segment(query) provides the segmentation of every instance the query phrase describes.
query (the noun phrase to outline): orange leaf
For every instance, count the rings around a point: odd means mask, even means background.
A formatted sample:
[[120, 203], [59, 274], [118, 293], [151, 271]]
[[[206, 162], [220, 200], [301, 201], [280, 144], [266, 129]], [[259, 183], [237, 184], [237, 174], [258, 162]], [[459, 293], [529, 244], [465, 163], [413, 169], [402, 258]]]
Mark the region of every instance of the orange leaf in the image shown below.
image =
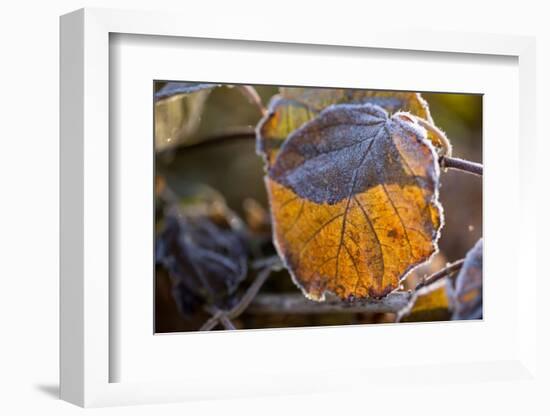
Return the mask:
[[442, 210], [437, 200], [439, 173], [435, 149], [427, 139], [427, 133], [405, 113], [397, 113], [390, 117], [380, 106], [369, 104], [356, 105], [342, 104], [324, 109], [318, 117], [308, 122], [289, 136], [268, 169], [267, 186], [271, 205], [275, 244], [297, 284], [308, 298], [323, 301], [326, 291], [332, 292], [343, 299], [384, 296], [398, 287], [400, 282], [412, 268], [426, 261], [437, 249], [437, 241], [442, 222]]
[[418, 292], [413, 294], [409, 306], [399, 313], [402, 315], [399, 320], [401, 322], [413, 322], [432, 321], [449, 320], [450, 316], [450, 301], [447, 289], [448, 284], [447, 279], [442, 279], [427, 287], [422, 289]]

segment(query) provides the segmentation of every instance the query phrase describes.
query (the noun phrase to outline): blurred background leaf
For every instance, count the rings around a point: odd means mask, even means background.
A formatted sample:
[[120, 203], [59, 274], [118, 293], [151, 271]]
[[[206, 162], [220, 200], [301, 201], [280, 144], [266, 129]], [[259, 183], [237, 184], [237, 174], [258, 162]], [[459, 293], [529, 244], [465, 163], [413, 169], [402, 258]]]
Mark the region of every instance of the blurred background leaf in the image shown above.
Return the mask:
[[210, 92], [209, 89], [202, 89], [191, 93], [180, 93], [158, 101], [155, 104], [155, 121], [154, 125], [155, 133], [155, 150], [160, 151], [179, 145], [189, 139], [196, 131], [200, 125], [201, 115], [207, 98]]
[[239, 218], [227, 208], [221, 196], [217, 197], [205, 189], [203, 199], [199, 192], [192, 198], [182, 200], [178, 203], [168, 203], [160, 226], [156, 243], [156, 262], [165, 269], [172, 280], [174, 298], [181, 314], [186, 317], [195, 313], [198, 307], [205, 305], [213, 305], [220, 308], [230, 308], [233, 304], [234, 296], [239, 285], [247, 277], [248, 250], [246, 240], [246, 232]]
[[483, 243], [481, 238], [468, 253], [465, 258], [465, 262], [456, 279], [454, 286], [449, 286], [451, 295], [453, 311], [452, 320], [481, 319], [483, 306], [482, 298], [483, 292]]

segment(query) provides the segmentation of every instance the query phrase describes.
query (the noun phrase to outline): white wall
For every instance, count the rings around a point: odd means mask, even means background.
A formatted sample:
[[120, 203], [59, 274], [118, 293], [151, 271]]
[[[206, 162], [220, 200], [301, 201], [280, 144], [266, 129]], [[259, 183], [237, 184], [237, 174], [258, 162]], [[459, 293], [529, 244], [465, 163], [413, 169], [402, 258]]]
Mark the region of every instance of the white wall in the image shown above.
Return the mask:
[[[536, 35], [538, 54], [538, 117], [540, 174], [546, 177], [544, 155], [550, 146], [541, 140], [546, 116], [549, 112], [550, 46], [549, 13], [543, 10], [544, 1], [498, 2], [461, 0], [452, 2], [408, 0], [368, 2], [358, 0], [321, 2], [271, 0], [262, 2], [226, 1], [215, 5], [213, 1], [122, 0], [48, 1], [15, 0], [3, 2], [0, 14], [0, 144], [0, 176], [2, 195], [0, 206], [0, 278], [4, 284], [0, 290], [0, 308], [2, 339], [0, 343], [0, 414], [31, 414], [33, 410], [42, 414], [72, 414], [81, 410], [53, 398], [57, 393], [58, 361], [58, 191], [58, 16], [83, 6], [146, 9], [170, 9], [185, 11], [191, 19], [202, 19], [208, 24], [208, 16], [214, 13], [243, 15], [280, 21], [282, 31], [288, 24], [306, 26], [309, 19], [326, 20], [327, 32], [336, 31], [343, 25], [368, 26], [370, 19], [384, 19], [412, 28], [426, 26], [436, 29], [447, 30]], [[292, 410], [336, 414], [362, 409], [360, 413], [369, 414], [368, 401], [385, 402], [392, 411], [403, 413], [412, 406], [429, 414], [480, 414], [485, 410], [491, 414], [504, 410], [525, 414], [542, 414], [543, 408], [534, 409], [534, 402], [512, 392], [511, 387], [502, 385], [502, 402], [483, 402], [483, 391], [472, 391], [464, 386], [443, 390], [434, 386], [440, 401], [439, 405], [425, 403], [421, 396], [394, 399], [389, 391], [387, 397], [352, 397], [342, 393], [327, 397], [299, 397], [231, 401], [97, 410], [101, 414], [147, 414], [155, 411], [181, 415], [186, 414], [279, 414]], [[539, 239], [540, 265], [547, 254], [543, 253], [543, 230], [548, 233], [548, 221], [541, 218]], [[541, 200], [540, 217], [548, 205]], [[537, 289], [548, 293], [548, 284]]]

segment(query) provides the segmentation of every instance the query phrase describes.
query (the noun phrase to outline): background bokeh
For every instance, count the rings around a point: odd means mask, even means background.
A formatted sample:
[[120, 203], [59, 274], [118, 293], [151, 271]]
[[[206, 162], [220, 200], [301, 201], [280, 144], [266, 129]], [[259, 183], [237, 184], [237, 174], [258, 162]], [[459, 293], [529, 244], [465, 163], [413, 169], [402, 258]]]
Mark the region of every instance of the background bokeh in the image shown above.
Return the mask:
[[[179, 201], [193, 197], [199, 187], [206, 187], [221, 194], [230, 209], [247, 222], [260, 222], [269, 209], [263, 179], [264, 171], [262, 159], [255, 153], [255, 141], [249, 136], [260, 118], [258, 110], [236, 88], [220, 87], [205, 93], [194, 103], [175, 102], [156, 109], [156, 174]], [[436, 270], [447, 262], [462, 258], [482, 235], [482, 179], [462, 172], [449, 170], [442, 174], [440, 196], [445, 215], [445, 223], [439, 243], [440, 252], [425, 269], [408, 278], [406, 287], [413, 285], [423, 271]], [[453, 156], [482, 163], [482, 95], [469, 94], [421, 93], [429, 105], [435, 124], [446, 133], [453, 146]], [[392, 322], [392, 316], [368, 316], [364, 314], [284, 315], [256, 315], [247, 312], [234, 322], [239, 328], [259, 328], [360, 323]], [[197, 330], [209, 315], [200, 311], [190, 316], [182, 316], [174, 300], [171, 278], [163, 268], [157, 267], [155, 279], [156, 287], [155, 312], [156, 332], [168, 332]], [[285, 271], [273, 275], [261, 290], [267, 293], [289, 293], [298, 291]], [[169, 133], [175, 114], [180, 118], [182, 112], [191, 114], [193, 126], [181, 143]], [[270, 98], [278, 92], [278, 87], [256, 85], [255, 87], [266, 107]], [[157, 231], [162, 228], [163, 210], [157, 209]], [[156, 82], [155, 91], [162, 87], [163, 82]], [[447, 319], [445, 315], [429, 319]], [[210, 140], [226, 135], [224, 140]], [[201, 111], [195, 111], [198, 104]]]

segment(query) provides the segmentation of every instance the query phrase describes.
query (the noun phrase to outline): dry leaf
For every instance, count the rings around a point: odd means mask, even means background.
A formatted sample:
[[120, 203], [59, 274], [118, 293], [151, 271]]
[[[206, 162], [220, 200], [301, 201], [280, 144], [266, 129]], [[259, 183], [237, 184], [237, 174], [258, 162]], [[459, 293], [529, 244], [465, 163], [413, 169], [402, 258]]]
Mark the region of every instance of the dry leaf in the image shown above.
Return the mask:
[[246, 278], [248, 251], [244, 240], [238, 231], [230, 227], [233, 215], [225, 208], [213, 205], [206, 208], [203, 204], [198, 204], [187, 210], [173, 206], [167, 212], [163, 226], [156, 243], [156, 262], [168, 271], [173, 282], [173, 296], [183, 316], [190, 316], [202, 303], [224, 308], [231, 306], [238, 286]]
[[396, 113], [390, 118], [385, 110], [374, 104], [351, 105], [342, 103], [323, 110], [318, 117], [307, 123], [290, 135], [269, 169], [266, 181], [271, 205], [275, 243], [295, 281], [307, 297], [323, 301], [326, 291], [332, 292], [343, 299], [370, 297], [382, 297], [398, 287], [401, 280], [413, 267], [426, 261], [438, 249], [436, 244], [442, 222], [442, 210], [437, 200], [439, 172], [435, 150], [426, 137], [427, 132], [404, 113]]
[[416, 290], [416, 288], [420, 283], [424, 282], [427, 277], [445, 268], [448, 264], [443, 254], [439, 252], [430, 259], [430, 261], [414, 269], [403, 283], [403, 287], [410, 290], [412, 294], [410, 301], [406, 308], [400, 311], [397, 316], [396, 322], [417, 322], [430, 321], [449, 320], [451, 315], [450, 298], [447, 289], [450, 279], [446, 277], [426, 286]]
[[167, 82], [163, 87], [154, 94], [155, 101], [158, 101], [174, 97], [181, 95], [185, 95], [189, 94], [203, 90], [207, 90], [220, 86], [220, 84], [204, 83], [182, 82]]
[[[258, 152], [263, 155], [268, 165], [273, 164], [279, 149], [288, 136], [292, 132], [308, 121], [318, 116], [323, 109], [333, 104], [352, 103], [370, 103], [378, 105], [390, 113], [405, 111], [433, 123], [427, 104], [419, 93], [345, 89], [317, 88], [285, 88], [280, 88], [280, 94], [272, 98], [269, 106], [268, 113], [260, 122], [257, 129], [258, 140], [257, 144]], [[441, 147], [440, 139], [429, 132], [428, 137], [437, 148]]]
[[482, 319], [482, 282], [483, 278], [482, 265], [483, 243], [481, 238], [467, 254], [465, 258], [465, 262], [458, 275], [453, 290], [451, 290], [451, 296], [453, 308], [452, 320]]
[[448, 320], [450, 317], [450, 300], [447, 291], [447, 279], [441, 279], [433, 284], [420, 290], [419, 292], [413, 294], [409, 306], [399, 313], [399, 317], [398, 321], [405, 322], [414, 322], [435, 321]]
[[162, 151], [175, 146], [183, 142], [195, 132], [199, 126], [204, 105], [209, 95], [211, 89], [217, 87], [219, 84], [192, 83], [184, 82], [167, 82], [155, 95], [155, 147], [156, 151]]

